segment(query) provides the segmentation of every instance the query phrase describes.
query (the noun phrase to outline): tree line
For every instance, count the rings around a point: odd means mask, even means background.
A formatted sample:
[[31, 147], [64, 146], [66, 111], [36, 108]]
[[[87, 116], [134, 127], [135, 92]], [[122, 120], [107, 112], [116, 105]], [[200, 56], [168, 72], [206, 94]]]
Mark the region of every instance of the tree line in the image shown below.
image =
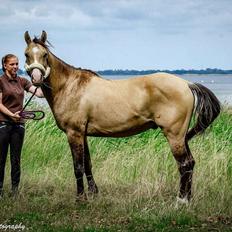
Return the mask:
[[202, 69], [198, 70], [192, 69], [188, 70], [184, 69], [172, 70], [128, 70], [116, 69], [112, 70], [112, 69], [100, 71], [97, 71], [98, 74], [103, 75], [145, 75], [160, 72], [164, 72], [172, 74], [176, 74], [180, 75], [187, 74], [232, 74], [232, 70], [225, 70], [214, 68], [209, 68], [205, 69]]

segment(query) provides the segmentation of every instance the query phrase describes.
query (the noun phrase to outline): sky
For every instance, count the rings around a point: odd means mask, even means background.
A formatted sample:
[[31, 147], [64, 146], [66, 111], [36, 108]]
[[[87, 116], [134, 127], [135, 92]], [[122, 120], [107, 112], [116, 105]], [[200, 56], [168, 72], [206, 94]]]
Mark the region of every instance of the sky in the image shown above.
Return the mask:
[[25, 44], [24, 37], [24, 32], [28, 30], [31, 37], [40, 36], [43, 29], [47, 32], [48, 40], [53, 46], [50, 50], [62, 60], [76, 67], [91, 69], [96, 71], [108, 69], [134, 69], [138, 70], [155, 69], [168, 70], [183, 69], [202, 69], [209, 68], [232, 69], [232, 0], [104, 0], [61, 0], [57, 1], [47, 0], [0, 0], [0, 56], [10, 53], [16, 54], [20, 61], [20, 68], [23, 68], [25, 60], [24, 55]]

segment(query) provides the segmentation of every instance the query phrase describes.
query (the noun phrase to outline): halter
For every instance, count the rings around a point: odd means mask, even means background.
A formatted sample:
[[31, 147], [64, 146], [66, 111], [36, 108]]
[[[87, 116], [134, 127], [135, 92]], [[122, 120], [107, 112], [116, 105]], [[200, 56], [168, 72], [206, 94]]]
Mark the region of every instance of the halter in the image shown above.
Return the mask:
[[47, 67], [45, 70], [45, 68], [42, 64], [35, 62], [29, 65], [26, 63], [25, 62], [25, 67], [24, 65], [26, 71], [29, 72], [33, 69], [36, 68], [37, 68], [44, 74], [43, 79], [46, 79], [49, 75], [51, 70], [50, 67]]
[[[45, 114], [44, 112], [39, 110], [29, 111], [24, 111], [27, 106], [35, 94], [38, 88], [37, 86], [34, 92], [27, 102], [26, 103], [22, 110], [21, 110], [19, 114], [22, 118], [26, 119], [41, 120], [43, 117], [44, 119]], [[37, 115], [38, 113], [42, 115]]]

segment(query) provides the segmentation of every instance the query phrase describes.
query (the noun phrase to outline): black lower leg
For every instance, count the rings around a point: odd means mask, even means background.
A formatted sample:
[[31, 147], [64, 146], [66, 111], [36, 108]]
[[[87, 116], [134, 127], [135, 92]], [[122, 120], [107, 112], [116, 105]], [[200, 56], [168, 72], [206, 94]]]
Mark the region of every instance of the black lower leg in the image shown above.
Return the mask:
[[85, 173], [87, 180], [88, 184], [88, 188], [89, 192], [94, 193], [94, 194], [98, 193], [98, 188], [93, 177], [92, 171], [92, 167], [89, 151], [87, 143], [87, 140], [85, 143], [84, 165], [85, 165]]
[[179, 165], [180, 179], [180, 193], [179, 197], [182, 198], [187, 198], [189, 201], [191, 197], [191, 192], [192, 180], [193, 170], [195, 162], [193, 159], [189, 159], [185, 158], [185, 159], [179, 161]]
[[73, 159], [74, 171], [76, 179], [77, 187], [77, 195], [81, 195], [84, 194], [84, 185], [83, 181], [84, 167], [84, 162], [83, 158], [84, 152], [83, 146], [80, 144], [78, 144], [70, 143], [70, 145], [72, 153]]
[[77, 194], [80, 195], [84, 194], [84, 185], [83, 178], [84, 170], [83, 166], [77, 165], [77, 167], [74, 166], [75, 170], [75, 173], [77, 185]]

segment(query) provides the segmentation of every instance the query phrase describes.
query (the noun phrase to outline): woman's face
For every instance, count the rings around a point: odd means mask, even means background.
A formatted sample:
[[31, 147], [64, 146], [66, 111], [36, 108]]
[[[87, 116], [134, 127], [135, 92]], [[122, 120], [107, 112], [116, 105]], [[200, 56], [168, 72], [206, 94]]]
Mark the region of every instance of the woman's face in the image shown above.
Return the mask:
[[5, 71], [7, 75], [11, 77], [15, 77], [17, 74], [18, 69], [19, 67], [18, 58], [16, 57], [12, 57], [8, 59], [7, 59], [4, 65]]

